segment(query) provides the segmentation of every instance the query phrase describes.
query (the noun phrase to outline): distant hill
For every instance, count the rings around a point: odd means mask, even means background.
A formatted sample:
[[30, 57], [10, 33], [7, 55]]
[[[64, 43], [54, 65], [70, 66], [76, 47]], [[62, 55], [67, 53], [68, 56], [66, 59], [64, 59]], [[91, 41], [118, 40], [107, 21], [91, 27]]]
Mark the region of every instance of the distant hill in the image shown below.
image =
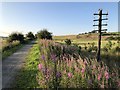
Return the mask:
[[[81, 33], [83, 34], [73, 35], [67, 35], [53, 36], [54, 41], [55, 40], [62, 40], [69, 39], [73, 40], [77, 39], [84, 40], [97, 40], [98, 38], [98, 33]], [[115, 37], [119, 35], [120, 35], [120, 32], [108, 32], [106, 33], [102, 33], [102, 39], [106, 40], [108, 37], [112, 37], [113, 36], [114, 37], [115, 35]]]

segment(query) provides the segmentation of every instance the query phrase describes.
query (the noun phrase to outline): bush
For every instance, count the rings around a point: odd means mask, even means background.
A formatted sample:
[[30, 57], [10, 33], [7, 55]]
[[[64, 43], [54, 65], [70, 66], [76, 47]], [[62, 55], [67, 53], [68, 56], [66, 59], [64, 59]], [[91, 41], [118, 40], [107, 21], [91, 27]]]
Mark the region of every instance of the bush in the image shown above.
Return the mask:
[[27, 32], [29, 33], [25, 36], [30, 40], [36, 39], [35, 38], [35, 37], [32, 32]]
[[67, 45], [71, 45], [71, 40], [70, 39], [66, 39], [65, 42]]
[[112, 41], [111, 43], [110, 39], [106, 45], [106, 46], [110, 51], [112, 47]]
[[16, 40], [20, 41], [20, 43], [23, 43], [24, 41], [24, 35], [20, 33], [13, 33], [9, 35], [8, 42], [12, 42]]
[[52, 40], [52, 33], [47, 31], [47, 29], [44, 29], [40, 31], [37, 33], [38, 38], [41, 39], [47, 39]]
[[93, 48], [91, 46], [88, 48], [88, 52], [92, 52]]
[[120, 37], [118, 36], [112, 37], [114, 36], [109, 36], [111, 37], [106, 38], [106, 40], [120, 40]]
[[103, 47], [103, 50], [104, 52], [108, 52], [108, 48], [107, 47]]
[[120, 52], [120, 47], [118, 46], [114, 49], [118, 52]]

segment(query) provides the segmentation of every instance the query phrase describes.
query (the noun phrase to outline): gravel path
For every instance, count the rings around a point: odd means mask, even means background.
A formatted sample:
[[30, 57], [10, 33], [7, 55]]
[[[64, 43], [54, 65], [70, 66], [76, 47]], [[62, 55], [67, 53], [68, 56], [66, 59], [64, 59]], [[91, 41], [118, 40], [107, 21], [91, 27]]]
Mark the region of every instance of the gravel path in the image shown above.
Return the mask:
[[17, 73], [20, 69], [24, 63], [25, 62], [25, 58], [29, 50], [33, 45], [33, 43], [26, 45], [21, 49], [16, 52], [15, 53], [4, 60], [2, 62], [2, 88], [10, 88], [10, 86], [12, 82], [14, 79], [15, 75], [17, 75]]

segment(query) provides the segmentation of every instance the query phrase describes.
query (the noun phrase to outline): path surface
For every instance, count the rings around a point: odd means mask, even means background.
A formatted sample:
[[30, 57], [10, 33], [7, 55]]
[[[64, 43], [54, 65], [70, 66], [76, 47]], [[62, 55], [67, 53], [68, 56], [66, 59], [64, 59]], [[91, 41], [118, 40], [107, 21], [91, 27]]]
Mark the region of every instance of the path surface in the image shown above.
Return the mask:
[[17, 70], [18, 72], [24, 63], [25, 62], [25, 58], [29, 50], [33, 45], [34, 42], [33, 42], [30, 44], [26, 45], [21, 49], [16, 52], [15, 53], [4, 60], [2, 62], [2, 88], [10, 88], [10, 85], [14, 79], [14, 78], [17, 73]]

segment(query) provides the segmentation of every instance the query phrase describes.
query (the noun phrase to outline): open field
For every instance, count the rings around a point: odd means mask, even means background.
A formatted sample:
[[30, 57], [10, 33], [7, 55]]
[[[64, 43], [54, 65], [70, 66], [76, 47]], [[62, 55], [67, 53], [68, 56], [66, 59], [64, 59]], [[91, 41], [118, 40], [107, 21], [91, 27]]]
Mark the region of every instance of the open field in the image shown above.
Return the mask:
[[[72, 42], [72, 44], [76, 44], [82, 47], [87, 46], [88, 46], [94, 42], [96, 47], [98, 44], [98, 34], [82, 34], [84, 35], [79, 35], [79, 38], [77, 38], [77, 35], [71, 35], [59, 36], [55, 36], [52, 38], [56, 41], [54, 42], [65, 43], [64, 40], [66, 39], [70, 39]], [[106, 40], [107, 38], [113, 36], [117, 36], [115, 35], [105, 35], [107, 36], [102, 36], [101, 47], [103, 47], [107, 44], [109, 40]], [[111, 42], [115, 44], [115, 46], [118, 46], [117, 40], [111, 40]]]

